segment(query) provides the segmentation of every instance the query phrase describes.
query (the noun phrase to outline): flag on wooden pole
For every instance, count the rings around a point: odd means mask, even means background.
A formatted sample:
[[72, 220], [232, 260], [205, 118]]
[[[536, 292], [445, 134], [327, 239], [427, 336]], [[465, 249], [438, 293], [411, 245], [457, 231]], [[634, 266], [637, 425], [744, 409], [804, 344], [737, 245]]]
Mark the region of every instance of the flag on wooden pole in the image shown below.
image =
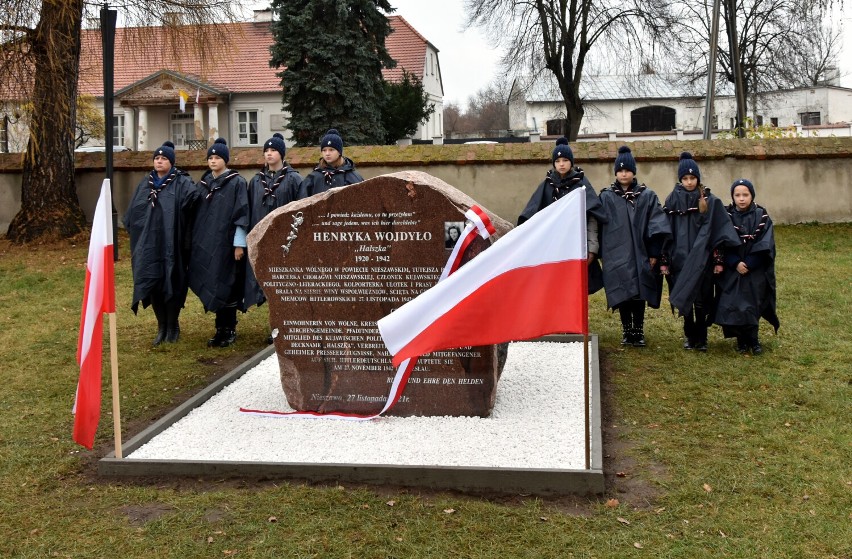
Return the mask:
[[103, 340], [103, 313], [115, 313], [114, 267], [111, 210], [112, 206], [109, 180], [104, 180], [95, 211], [88, 256], [77, 352], [77, 361], [80, 371], [73, 412], [75, 416], [73, 438], [77, 443], [89, 449], [93, 447], [95, 435], [100, 417]]

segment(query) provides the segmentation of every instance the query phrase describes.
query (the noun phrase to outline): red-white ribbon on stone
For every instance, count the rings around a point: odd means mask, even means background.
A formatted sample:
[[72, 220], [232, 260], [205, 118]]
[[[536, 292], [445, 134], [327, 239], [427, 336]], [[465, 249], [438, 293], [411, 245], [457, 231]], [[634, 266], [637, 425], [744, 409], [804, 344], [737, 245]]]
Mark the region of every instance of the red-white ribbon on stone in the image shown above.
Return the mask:
[[[410, 358], [403, 361], [398, 368], [393, 380], [387, 400], [381, 411], [375, 414], [361, 414], [341, 412], [294, 411], [290, 412], [255, 410], [241, 407], [240, 412], [253, 415], [271, 417], [332, 419], [354, 421], [365, 421], [374, 419], [379, 417], [392, 408], [400, 399], [406, 387], [411, 374], [416, 366], [418, 358]], [[438, 281], [444, 280], [461, 266], [461, 261], [465, 251], [477, 236], [487, 239], [495, 233], [495, 229], [486, 213], [479, 207], [474, 205], [465, 214], [467, 221], [464, 231], [457, 241]]]

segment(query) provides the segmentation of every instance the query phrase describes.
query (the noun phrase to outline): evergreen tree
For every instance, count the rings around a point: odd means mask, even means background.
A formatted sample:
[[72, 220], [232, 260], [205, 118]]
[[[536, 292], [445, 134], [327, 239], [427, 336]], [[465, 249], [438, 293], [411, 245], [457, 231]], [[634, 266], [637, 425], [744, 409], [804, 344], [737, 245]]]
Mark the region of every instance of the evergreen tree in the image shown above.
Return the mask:
[[386, 102], [382, 111], [382, 122], [386, 133], [385, 144], [394, 144], [396, 140], [414, 135], [422, 122], [426, 121], [435, 110], [434, 105], [430, 102], [429, 95], [425, 91], [422, 83], [416, 75], [410, 74], [404, 69], [402, 81], [397, 83], [385, 82]]
[[284, 69], [278, 74], [282, 80], [284, 109], [290, 113], [290, 128], [298, 145], [316, 145], [324, 132], [331, 127], [338, 129], [349, 144], [383, 144], [386, 137], [382, 121], [382, 110], [386, 97], [381, 70], [396, 66], [385, 46], [385, 39], [392, 30], [385, 14], [394, 11], [387, 0], [273, 0], [271, 7], [276, 17], [272, 27], [275, 42], [271, 49], [271, 66]]

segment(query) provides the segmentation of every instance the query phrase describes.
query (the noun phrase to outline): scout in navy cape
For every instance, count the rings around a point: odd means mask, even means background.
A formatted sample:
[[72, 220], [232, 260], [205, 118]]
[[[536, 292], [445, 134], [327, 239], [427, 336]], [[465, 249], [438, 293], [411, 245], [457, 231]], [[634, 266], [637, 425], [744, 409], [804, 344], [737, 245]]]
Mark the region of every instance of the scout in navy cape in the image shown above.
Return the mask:
[[249, 213], [246, 181], [238, 173], [227, 168], [229, 150], [225, 139], [219, 138], [208, 150], [208, 165], [210, 169], [197, 184], [200, 199], [197, 205], [194, 219], [189, 273], [190, 287], [202, 302], [204, 310], [216, 313], [215, 334], [208, 342], [208, 346], [227, 347], [236, 341], [237, 307], [241, 306], [244, 288], [246, 233], [249, 221]]
[[154, 169], [143, 178], [137, 186], [123, 220], [130, 237], [133, 278], [133, 298], [131, 307], [136, 314], [140, 301], [145, 309], [151, 304], [158, 323], [158, 332], [153, 341], [154, 347], [163, 342], [175, 343], [179, 338], [179, 314], [184, 305], [188, 290], [187, 270], [192, 207], [199, 197], [191, 177], [175, 166], [175, 151], [173, 142], [167, 141], [153, 153]]
[[700, 170], [690, 153], [682, 152], [678, 168], [678, 183], [666, 199], [663, 209], [667, 215], [671, 226], [672, 238], [665, 246], [661, 271], [666, 277], [669, 287], [669, 302], [684, 318], [684, 349], [707, 351], [707, 332], [715, 314], [715, 275], [722, 272], [722, 250], [726, 247], [738, 247], [741, 243], [722, 202], [701, 183]]
[[659, 262], [664, 242], [670, 239], [671, 234], [670, 227], [656, 194], [635, 179], [636, 169], [635, 160], [629, 148], [623, 145], [620, 149], [614, 165], [616, 181], [608, 188], [601, 192], [600, 199], [606, 218], [601, 229], [601, 257], [603, 264], [603, 279], [608, 308], [619, 310], [622, 324], [622, 344], [645, 348], [644, 319], [646, 303], [653, 308], [659, 308], [662, 294], [662, 279], [659, 268]]
[[600, 250], [598, 228], [601, 221], [605, 219], [600, 201], [593, 188], [580, 167], [574, 165], [574, 155], [565, 136], [557, 140], [551, 155], [552, 168], [547, 172], [546, 176], [533, 193], [526, 206], [518, 218], [517, 225], [521, 225], [537, 213], [574, 190], [586, 186], [586, 205], [588, 260], [588, 293], [595, 293], [603, 287], [600, 264], [597, 259]]
[[744, 354], [750, 351], [756, 355], [763, 352], [758, 335], [758, 325], [761, 318], [767, 320], [777, 332], [780, 325], [776, 310], [776, 280], [774, 263], [776, 252], [772, 220], [764, 208], [754, 203], [755, 193], [753, 184], [748, 179], [739, 179], [731, 185], [732, 204], [726, 208], [736, 230], [743, 242], [739, 247], [728, 249], [725, 254], [725, 268], [719, 280], [719, 295], [715, 322], [721, 325], [726, 338], [737, 337], [737, 351]]
[[[283, 135], [276, 133], [264, 143], [263, 154], [265, 165], [252, 179], [248, 187], [249, 215], [249, 232], [272, 211], [297, 199], [302, 178], [297, 171], [287, 164], [285, 158], [286, 150]], [[242, 309], [246, 310], [255, 305], [260, 306], [266, 299], [256, 279], [253, 269], [249, 264], [246, 270], [245, 290]]]
[[320, 141], [321, 155], [320, 161], [311, 173], [302, 181], [299, 192], [299, 198], [305, 198], [326, 191], [330, 189], [364, 181], [362, 176], [356, 171], [354, 162], [343, 154], [343, 141], [337, 129], [329, 129]]

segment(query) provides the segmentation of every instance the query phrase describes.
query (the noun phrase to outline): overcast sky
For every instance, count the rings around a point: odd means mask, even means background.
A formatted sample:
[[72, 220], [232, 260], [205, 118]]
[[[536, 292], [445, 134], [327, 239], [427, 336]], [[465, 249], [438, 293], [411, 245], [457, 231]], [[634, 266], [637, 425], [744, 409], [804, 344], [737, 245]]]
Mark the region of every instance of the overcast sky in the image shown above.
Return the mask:
[[489, 85], [496, 75], [500, 53], [479, 29], [472, 29], [466, 32], [461, 32], [464, 19], [463, 0], [390, 0], [390, 4], [396, 9], [393, 15], [400, 15], [410, 23], [415, 29], [439, 50], [439, 60], [442, 73], [445, 97], [445, 103], [454, 102], [464, 106], [468, 98]]
[[[490, 84], [498, 72], [497, 65], [501, 53], [494, 48], [494, 40], [489, 40], [479, 28], [463, 32], [462, 27], [464, 20], [463, 0], [390, 0], [391, 5], [396, 9], [395, 14], [403, 17], [422, 35], [438, 49], [445, 95], [445, 103], [455, 102], [464, 107], [469, 97]], [[845, 18], [840, 16], [839, 8], [835, 8], [834, 21], [844, 32], [842, 52], [839, 57], [841, 74], [841, 86], [852, 87], [852, 9], [847, 5]]]

